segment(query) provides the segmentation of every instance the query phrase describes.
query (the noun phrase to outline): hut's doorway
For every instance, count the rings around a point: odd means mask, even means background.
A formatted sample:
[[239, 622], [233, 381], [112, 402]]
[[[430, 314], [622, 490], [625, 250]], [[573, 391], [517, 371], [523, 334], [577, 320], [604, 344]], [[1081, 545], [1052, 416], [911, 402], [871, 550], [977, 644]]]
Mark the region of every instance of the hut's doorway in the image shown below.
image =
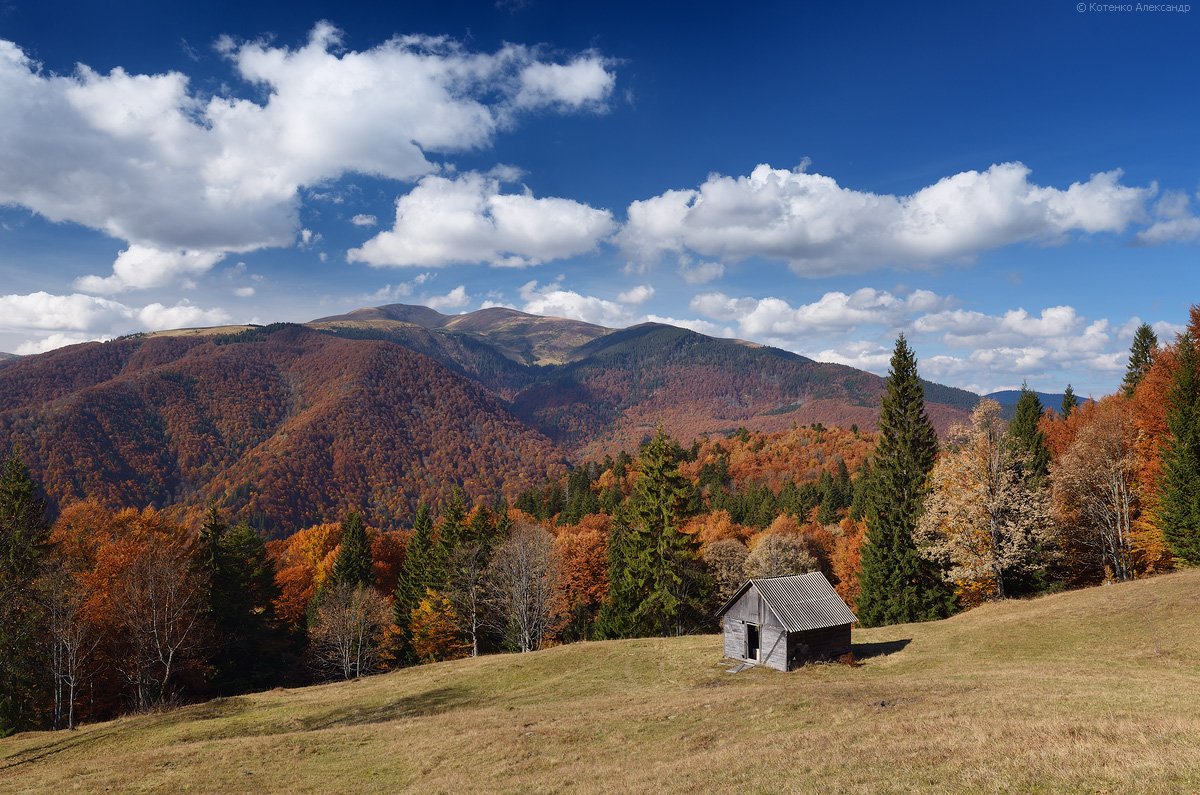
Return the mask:
[[747, 646], [746, 659], [751, 660], [759, 660], [760, 638], [760, 630], [759, 626], [752, 624], [747, 624]]

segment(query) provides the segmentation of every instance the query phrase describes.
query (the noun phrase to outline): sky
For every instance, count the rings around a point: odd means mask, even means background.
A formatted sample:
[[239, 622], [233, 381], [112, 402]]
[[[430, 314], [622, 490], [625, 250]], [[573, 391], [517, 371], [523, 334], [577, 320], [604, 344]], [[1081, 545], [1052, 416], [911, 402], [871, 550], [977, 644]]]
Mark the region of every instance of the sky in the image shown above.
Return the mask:
[[307, 320], [385, 303], [418, 303], [452, 314], [498, 305], [619, 327], [652, 320], [754, 341], [884, 374], [895, 336], [906, 334], [928, 379], [985, 393], [1019, 386], [1100, 396], [1120, 383], [1133, 330], [1144, 321], [1170, 342], [1200, 295], [1194, 268], [1200, 234], [1199, 10], [1186, 5], [1106, 5], [1059, 0], [1000, 3], [471, 2], [101, 3], [0, 0], [0, 349], [25, 355], [83, 341], [163, 328]]

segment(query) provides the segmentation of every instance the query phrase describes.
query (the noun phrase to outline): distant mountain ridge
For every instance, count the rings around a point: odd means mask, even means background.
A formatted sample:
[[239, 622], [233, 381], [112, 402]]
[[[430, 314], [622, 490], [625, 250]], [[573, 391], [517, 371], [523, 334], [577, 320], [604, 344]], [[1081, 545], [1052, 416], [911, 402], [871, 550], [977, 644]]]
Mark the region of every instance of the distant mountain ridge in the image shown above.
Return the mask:
[[[537, 316], [499, 307], [446, 316], [426, 307], [387, 305], [297, 324], [169, 331], [73, 346], [8, 362], [0, 370], [0, 449], [18, 443], [54, 502], [90, 495], [110, 505], [176, 505], [195, 513], [211, 500], [232, 514], [278, 532], [333, 519], [350, 507], [361, 510], [378, 526], [396, 526], [422, 501], [437, 501], [458, 485], [474, 498], [508, 495], [561, 471], [568, 462], [633, 449], [660, 425], [681, 440], [737, 430], [776, 431], [810, 423], [874, 428], [884, 381], [878, 376], [843, 365], [816, 362], [787, 351], [653, 323], [615, 330], [574, 320]], [[964, 419], [980, 397], [964, 390], [926, 383], [927, 409], [939, 429]]]

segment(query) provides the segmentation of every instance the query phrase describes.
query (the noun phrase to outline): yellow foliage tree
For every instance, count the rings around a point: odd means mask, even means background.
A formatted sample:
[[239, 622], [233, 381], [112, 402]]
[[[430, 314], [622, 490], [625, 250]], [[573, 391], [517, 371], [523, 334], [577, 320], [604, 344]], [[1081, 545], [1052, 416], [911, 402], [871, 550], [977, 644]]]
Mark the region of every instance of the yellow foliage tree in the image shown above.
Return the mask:
[[470, 654], [470, 646], [461, 636], [453, 607], [445, 594], [426, 588], [426, 595], [411, 613], [410, 633], [414, 652], [421, 663], [464, 658]]

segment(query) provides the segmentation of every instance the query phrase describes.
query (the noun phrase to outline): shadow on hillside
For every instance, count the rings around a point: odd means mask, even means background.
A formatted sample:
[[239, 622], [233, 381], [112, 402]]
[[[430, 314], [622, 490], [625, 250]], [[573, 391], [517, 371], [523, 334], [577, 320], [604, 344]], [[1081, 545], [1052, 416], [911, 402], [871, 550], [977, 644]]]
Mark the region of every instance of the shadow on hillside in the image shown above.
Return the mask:
[[43, 745], [26, 748], [12, 754], [0, 758], [0, 772], [12, 768], [37, 762], [65, 751], [86, 747], [96, 744], [111, 734], [113, 730], [94, 730], [85, 732], [62, 730], [51, 733], [53, 740]]
[[855, 660], [861, 660], [869, 658], [889, 655], [901, 651], [912, 641], [911, 637], [892, 641], [872, 643], [856, 643], [851, 646]]
[[303, 730], [316, 730], [340, 726], [370, 724], [438, 714], [469, 706], [481, 706], [482, 700], [479, 696], [464, 688], [444, 687], [406, 697], [381, 705], [341, 707], [303, 717], [299, 722]]

